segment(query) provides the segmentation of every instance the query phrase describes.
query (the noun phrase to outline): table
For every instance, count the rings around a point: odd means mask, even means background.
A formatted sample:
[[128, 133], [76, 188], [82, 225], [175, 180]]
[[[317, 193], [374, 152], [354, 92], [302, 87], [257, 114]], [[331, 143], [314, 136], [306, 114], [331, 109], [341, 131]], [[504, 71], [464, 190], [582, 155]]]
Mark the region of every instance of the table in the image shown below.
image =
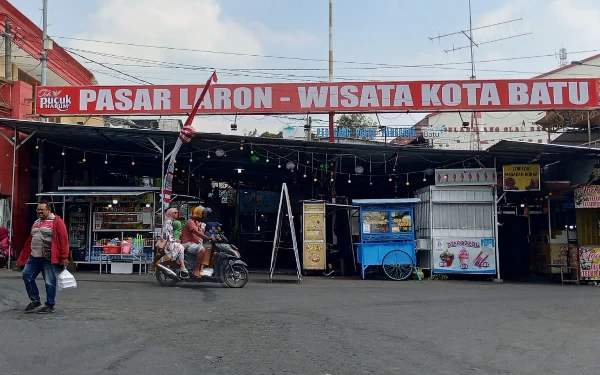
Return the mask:
[[112, 258], [117, 257], [121, 257], [118, 259], [125, 259], [130, 258], [135, 265], [137, 261], [138, 266], [139, 264], [138, 274], [141, 275], [142, 265], [144, 266], [144, 272], [146, 275], [148, 271], [147, 264], [147, 253], [137, 254], [110, 254], [102, 253], [100, 256], [99, 269], [99, 273], [102, 274], [102, 266], [105, 261], [106, 263], [106, 273], [108, 273], [108, 268], [109, 262]]

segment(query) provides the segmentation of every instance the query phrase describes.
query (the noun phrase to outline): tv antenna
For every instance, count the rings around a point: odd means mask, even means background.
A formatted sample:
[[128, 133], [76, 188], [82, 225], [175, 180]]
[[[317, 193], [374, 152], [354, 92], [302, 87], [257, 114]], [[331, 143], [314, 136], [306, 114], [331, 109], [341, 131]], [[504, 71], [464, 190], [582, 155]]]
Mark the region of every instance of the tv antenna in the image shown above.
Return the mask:
[[[497, 26], [500, 26], [522, 21], [522, 18], [514, 19], [495, 23], [473, 28], [472, 19], [472, 13], [471, 0], [468, 1], [469, 17], [469, 30], [462, 30], [433, 37], [428, 37], [431, 42], [438, 40], [440, 43], [442, 39], [457, 35], [464, 35], [469, 41], [469, 45], [465, 46], [455, 47], [453, 45], [452, 49], [444, 49], [444, 53], [454, 52], [466, 49], [470, 49], [470, 55], [471, 73], [470, 80], [476, 80], [474, 53], [474, 47], [480, 48], [480, 46], [493, 43], [525, 36], [531, 34], [531, 32], [521, 33], [505, 37], [479, 42], [475, 42], [473, 35], [473, 31], [486, 29]], [[473, 149], [473, 143], [476, 143], [476, 150], [481, 150], [480, 141], [479, 128], [477, 122], [478, 117], [473, 111], [471, 114], [470, 149]]]

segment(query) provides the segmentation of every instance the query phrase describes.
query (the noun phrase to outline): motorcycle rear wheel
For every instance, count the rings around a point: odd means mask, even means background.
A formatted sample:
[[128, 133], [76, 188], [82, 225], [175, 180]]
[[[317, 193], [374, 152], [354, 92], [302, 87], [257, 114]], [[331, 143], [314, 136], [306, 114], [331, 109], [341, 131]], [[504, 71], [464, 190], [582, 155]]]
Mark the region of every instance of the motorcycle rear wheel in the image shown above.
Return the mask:
[[225, 284], [231, 288], [242, 288], [247, 284], [248, 280], [248, 271], [246, 267], [239, 264], [234, 264], [236, 265], [226, 267], [223, 277]]
[[172, 287], [177, 286], [180, 282], [179, 280], [168, 277], [166, 273], [162, 270], [158, 270], [155, 272], [155, 276], [158, 282], [161, 286], [167, 286]]

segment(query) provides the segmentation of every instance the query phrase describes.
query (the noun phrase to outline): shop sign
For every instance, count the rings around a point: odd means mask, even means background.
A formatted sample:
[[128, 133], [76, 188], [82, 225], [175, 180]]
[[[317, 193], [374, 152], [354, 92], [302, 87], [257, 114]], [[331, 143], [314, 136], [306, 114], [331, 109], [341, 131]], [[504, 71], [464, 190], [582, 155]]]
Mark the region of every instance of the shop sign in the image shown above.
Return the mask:
[[505, 165], [503, 168], [503, 191], [540, 191], [540, 165], [536, 164], [522, 164], [518, 165]]
[[446, 125], [442, 125], [438, 127], [427, 127], [422, 129], [423, 137], [423, 138], [428, 139], [435, 139], [441, 137], [442, 135], [446, 130]]
[[596, 185], [591, 185], [578, 188], [574, 189], [574, 194], [575, 208], [600, 208], [600, 186]]
[[580, 275], [581, 278], [587, 280], [600, 280], [600, 246], [581, 246], [579, 253]]
[[[414, 126], [412, 127], [385, 127], [381, 130], [377, 127], [353, 128], [334, 128], [334, 138], [353, 138], [351, 137], [372, 139], [378, 137], [378, 135], [382, 137], [416, 137], [416, 130]], [[312, 128], [316, 130], [315, 134], [316, 138], [329, 138], [329, 129], [325, 127], [319, 127], [317, 128]]]
[[303, 205], [303, 268], [306, 270], [325, 270], [326, 260], [325, 222], [325, 203], [305, 203]]
[[496, 250], [495, 239], [491, 238], [434, 238], [433, 263], [434, 273], [478, 274], [496, 274]]
[[494, 168], [485, 168], [481, 169], [477, 168], [465, 169], [435, 169], [435, 186], [443, 186], [486, 185], [495, 185], [497, 181], [497, 174]]
[[[322, 114], [332, 112], [389, 112], [476, 111], [582, 109], [598, 106], [598, 80], [591, 78], [565, 78], [561, 79], [466, 80], [450, 81], [335, 82], [327, 83], [280, 83], [211, 85], [199, 109], [199, 114], [258, 114], [303, 113]], [[189, 113], [203, 89], [203, 85], [131, 85], [127, 86], [60, 86], [36, 88], [35, 105], [37, 114], [62, 116], [77, 115], [184, 115]]]

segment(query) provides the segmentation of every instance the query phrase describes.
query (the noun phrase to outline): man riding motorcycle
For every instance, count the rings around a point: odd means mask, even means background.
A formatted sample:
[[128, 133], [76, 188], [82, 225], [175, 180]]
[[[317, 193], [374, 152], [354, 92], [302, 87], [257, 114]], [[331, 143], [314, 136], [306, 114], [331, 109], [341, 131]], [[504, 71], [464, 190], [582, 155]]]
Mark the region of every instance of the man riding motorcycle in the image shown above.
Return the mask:
[[191, 218], [186, 222], [182, 229], [181, 241], [187, 253], [197, 256], [196, 262], [196, 266], [193, 271], [193, 275], [199, 278], [204, 276], [203, 272], [205, 267], [209, 265], [211, 253], [211, 240], [215, 240], [215, 236], [210, 236], [205, 234], [206, 225], [203, 221], [208, 214], [212, 212], [211, 208], [206, 208], [202, 206], [198, 206], [193, 210]]

